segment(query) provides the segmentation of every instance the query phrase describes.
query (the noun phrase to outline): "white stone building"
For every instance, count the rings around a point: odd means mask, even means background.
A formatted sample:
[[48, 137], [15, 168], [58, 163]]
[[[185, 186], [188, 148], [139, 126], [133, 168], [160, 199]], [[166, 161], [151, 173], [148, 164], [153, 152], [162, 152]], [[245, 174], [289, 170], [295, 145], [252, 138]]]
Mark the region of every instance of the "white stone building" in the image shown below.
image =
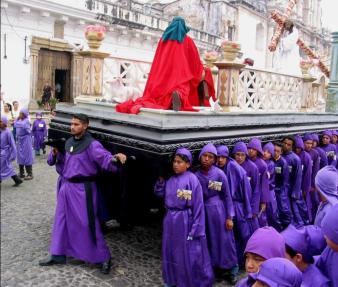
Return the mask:
[[[259, 68], [271, 69], [271, 55], [266, 48], [271, 37], [274, 25], [269, 18], [269, 14], [272, 9], [284, 9], [285, 1], [271, 0], [205, 1], [207, 0], [145, 1], [74, 0], [70, 1], [60, 0], [6, 0], [1, 2], [1, 82], [5, 95], [5, 101], [19, 100], [23, 106], [36, 106], [36, 101], [41, 98], [43, 84], [47, 82], [54, 88], [57, 81], [62, 82], [64, 93], [64, 101], [73, 102], [73, 97], [79, 94], [75, 69], [77, 59], [75, 51], [80, 47], [87, 48], [84, 33], [85, 25], [99, 23], [107, 27], [106, 37], [100, 50], [111, 53], [105, 61], [103, 82], [113, 76], [122, 75], [126, 84], [133, 84], [142, 89], [145, 82], [158, 40], [163, 31], [172, 17], [178, 15], [185, 17], [189, 25], [193, 28], [189, 33], [195, 40], [201, 54], [205, 51], [219, 49], [220, 39], [228, 39], [240, 42], [242, 46], [243, 57], [255, 58], [255, 66]], [[329, 43], [321, 26], [320, 0], [299, 0], [295, 16], [303, 38], [314, 46], [320, 54], [328, 53]]]

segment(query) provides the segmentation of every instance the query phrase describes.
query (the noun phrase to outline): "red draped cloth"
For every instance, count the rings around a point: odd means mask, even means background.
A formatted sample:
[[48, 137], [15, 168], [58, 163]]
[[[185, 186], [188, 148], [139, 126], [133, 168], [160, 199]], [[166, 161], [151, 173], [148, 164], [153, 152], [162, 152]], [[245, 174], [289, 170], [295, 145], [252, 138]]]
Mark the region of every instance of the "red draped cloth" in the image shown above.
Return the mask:
[[[168, 40], [164, 42], [160, 38], [148, 78], [143, 95], [135, 101], [130, 100], [116, 106], [116, 111], [124, 113], [138, 114], [141, 108], [166, 109], [171, 109], [172, 105], [172, 94], [175, 90], [179, 93], [181, 101], [181, 111], [196, 111], [191, 107], [200, 105], [197, 88], [201, 80], [203, 68], [198, 51], [193, 41], [189, 36], [185, 36], [182, 44], [175, 40]], [[205, 78], [209, 88], [209, 95], [215, 99], [215, 94], [211, 72], [207, 68]], [[204, 106], [209, 106], [209, 102], [205, 100]]]

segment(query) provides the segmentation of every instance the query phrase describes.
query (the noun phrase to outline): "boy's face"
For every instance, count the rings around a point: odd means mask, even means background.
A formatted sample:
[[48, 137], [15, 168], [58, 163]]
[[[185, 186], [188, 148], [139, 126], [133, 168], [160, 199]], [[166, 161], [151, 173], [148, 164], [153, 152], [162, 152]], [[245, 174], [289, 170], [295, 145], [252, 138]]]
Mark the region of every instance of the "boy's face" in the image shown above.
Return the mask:
[[173, 169], [175, 173], [176, 174], [180, 174], [186, 171], [190, 166], [190, 164], [184, 161], [180, 156], [176, 155], [175, 156], [173, 162]]
[[215, 155], [211, 153], [207, 152], [205, 153], [201, 156], [200, 160], [202, 167], [209, 169], [214, 163], [215, 161]]
[[331, 143], [330, 142], [330, 137], [326, 135], [325, 134], [322, 138], [322, 141], [324, 145]]
[[279, 146], [275, 145], [274, 148], [274, 157], [276, 160], [279, 159], [282, 153], [282, 148]]
[[245, 255], [245, 268], [247, 273], [255, 273], [259, 271], [259, 269], [260, 265], [267, 259], [265, 259], [259, 255], [255, 254], [256, 253], [247, 252]]
[[244, 164], [244, 162], [246, 158], [246, 154], [242, 152], [238, 152], [236, 153], [235, 154], [235, 159], [237, 163], [241, 165], [243, 162]]
[[226, 165], [227, 159], [225, 156], [218, 156], [217, 159], [217, 167], [218, 165], [221, 169], [222, 168]]
[[313, 141], [312, 140], [308, 140], [304, 142], [304, 146], [306, 151], [310, 151], [311, 150], [313, 145]]
[[289, 139], [284, 139], [283, 142], [283, 150], [284, 152], [288, 152], [292, 151], [293, 145], [293, 141]]
[[248, 148], [248, 154], [250, 158], [256, 158], [258, 154], [258, 151], [254, 149], [250, 148]]
[[333, 135], [332, 138], [332, 143], [335, 144], [336, 144], [338, 139], [337, 135]]
[[298, 154], [300, 154], [302, 151], [302, 149], [300, 148], [295, 148], [295, 152]]
[[272, 156], [272, 154], [267, 150], [266, 149], [263, 153], [263, 159], [266, 160], [270, 160]]

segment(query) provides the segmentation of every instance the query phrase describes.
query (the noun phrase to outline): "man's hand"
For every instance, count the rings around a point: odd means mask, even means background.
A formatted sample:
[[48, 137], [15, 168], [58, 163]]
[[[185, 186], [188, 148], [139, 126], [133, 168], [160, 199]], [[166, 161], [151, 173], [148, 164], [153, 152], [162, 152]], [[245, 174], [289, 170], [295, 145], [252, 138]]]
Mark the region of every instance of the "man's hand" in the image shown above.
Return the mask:
[[58, 152], [58, 149], [55, 147], [53, 147], [52, 152], [53, 156], [56, 156]]
[[266, 203], [261, 203], [260, 206], [260, 213], [265, 211], [266, 209]]
[[127, 158], [126, 155], [125, 155], [121, 153], [117, 153], [119, 154], [116, 154], [113, 156], [121, 162], [121, 164], [124, 164], [125, 163]]
[[227, 219], [225, 225], [227, 230], [232, 230], [233, 228], [233, 224], [234, 226], [233, 221], [232, 219]]

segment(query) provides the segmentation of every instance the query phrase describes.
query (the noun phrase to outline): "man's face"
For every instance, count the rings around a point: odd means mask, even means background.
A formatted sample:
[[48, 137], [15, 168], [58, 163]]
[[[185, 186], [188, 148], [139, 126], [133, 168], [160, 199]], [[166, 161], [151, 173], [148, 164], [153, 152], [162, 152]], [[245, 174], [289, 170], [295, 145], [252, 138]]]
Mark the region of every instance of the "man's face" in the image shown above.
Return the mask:
[[235, 153], [235, 159], [237, 163], [241, 165], [242, 164], [243, 164], [246, 158], [246, 154], [243, 152], [239, 152]]
[[250, 148], [248, 148], [248, 153], [249, 157], [255, 159], [256, 158], [258, 154], [257, 150]]
[[71, 123], [71, 134], [74, 136], [79, 136], [83, 135], [86, 130], [88, 126], [87, 124], [83, 123], [78, 119], [74, 118], [72, 118]]
[[289, 139], [284, 139], [283, 144], [283, 150], [284, 152], [288, 152], [292, 151], [293, 145], [293, 141]]
[[221, 168], [222, 168], [226, 165], [227, 159], [225, 156], [218, 156], [217, 159], [217, 166]]
[[304, 142], [304, 146], [306, 151], [310, 151], [312, 149], [313, 145], [313, 141], [312, 140], [308, 140]]
[[326, 145], [330, 143], [330, 137], [328, 135], [324, 135], [323, 137], [322, 135], [322, 141], [324, 145]]
[[282, 148], [279, 146], [275, 145], [274, 148], [274, 157], [277, 161], [279, 159], [282, 153]]
[[211, 153], [207, 152], [205, 153], [201, 156], [200, 160], [202, 167], [207, 168], [209, 168], [214, 164], [215, 160], [215, 155]]
[[336, 144], [338, 139], [337, 135], [333, 135], [332, 138], [332, 143], [335, 144]]

